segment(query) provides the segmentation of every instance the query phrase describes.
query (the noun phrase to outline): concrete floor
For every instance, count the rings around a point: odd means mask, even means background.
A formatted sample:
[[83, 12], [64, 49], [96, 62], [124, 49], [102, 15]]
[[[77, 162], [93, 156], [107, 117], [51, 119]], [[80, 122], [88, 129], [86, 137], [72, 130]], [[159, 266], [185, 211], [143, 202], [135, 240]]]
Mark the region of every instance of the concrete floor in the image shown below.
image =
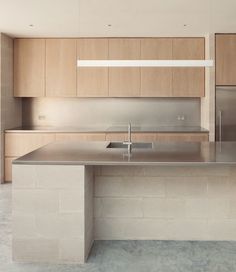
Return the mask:
[[83, 265], [61, 265], [27, 264], [21, 264], [13, 263], [11, 259], [11, 184], [0, 185], [0, 272], [77, 272], [154, 272], [236, 272], [236, 242], [186, 242], [164, 241], [99, 241], [95, 242], [92, 252], [87, 264]]

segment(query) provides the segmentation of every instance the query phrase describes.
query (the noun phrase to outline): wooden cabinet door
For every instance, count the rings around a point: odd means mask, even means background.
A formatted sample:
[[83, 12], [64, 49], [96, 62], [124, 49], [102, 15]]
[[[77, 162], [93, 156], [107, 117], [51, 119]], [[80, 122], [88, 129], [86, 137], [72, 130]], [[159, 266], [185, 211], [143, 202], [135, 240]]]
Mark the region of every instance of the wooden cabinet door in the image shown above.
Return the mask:
[[17, 157], [7, 157], [5, 158], [4, 167], [4, 181], [7, 182], [11, 182], [12, 180], [12, 164], [13, 160], [17, 159]]
[[[135, 142], [151, 142], [156, 141], [156, 134], [154, 133], [137, 133], [133, 132], [131, 136], [132, 136], [132, 141]], [[128, 133], [107, 133], [106, 136], [106, 141], [116, 141], [120, 142], [127, 141], [128, 139]]]
[[208, 141], [209, 139], [208, 133], [157, 133], [156, 140], [162, 142], [199, 142]]
[[105, 141], [105, 133], [57, 133], [56, 136], [56, 141]]
[[[187, 142], [199, 142], [208, 141], [209, 137], [208, 133], [154, 133], [150, 132], [142, 133], [134, 133], [136, 132], [132, 133], [132, 141], [135, 142]], [[128, 139], [127, 133], [107, 133], [106, 136], [106, 141], [124, 141]]]
[[126, 133], [107, 133], [106, 136], [106, 141], [121, 141], [121, 142], [129, 140], [128, 139], [128, 134]]
[[[140, 97], [140, 68], [132, 67], [119, 67], [117, 68], [109, 68], [109, 97]], [[115, 39], [109, 39], [109, 60], [136, 60], [140, 59], [140, 39], [132, 39], [128, 38], [124, 39], [119, 39], [113, 38]]]
[[6, 133], [5, 136], [5, 156], [8, 157], [17, 157], [22, 156], [39, 148], [54, 141], [55, 141], [55, 134], [51, 133]]
[[76, 71], [77, 67], [76, 46], [76, 39], [47, 39], [46, 42], [46, 96], [51, 97], [76, 97]]
[[216, 85], [236, 85], [236, 35], [232, 34], [224, 34], [220, 35], [216, 35]]
[[45, 39], [15, 39], [14, 42], [14, 96], [19, 97], [38, 97], [45, 96]]
[[[205, 92], [205, 69], [200, 67], [183, 67], [179, 68], [173, 68], [173, 97], [203, 97]], [[178, 60], [200, 60], [205, 58], [205, 38], [174, 38], [173, 41], [173, 59]]]
[[[77, 67], [77, 96], [82, 97], [108, 97], [108, 67]], [[81, 60], [104, 60], [108, 59], [108, 39], [100, 39], [77, 39], [77, 58]]]
[[[155, 68], [143, 67], [145, 68], [141, 68], [141, 97], [172, 97], [172, 68], [165, 67], [163, 68], [159, 67]], [[165, 60], [172, 59], [172, 38], [147, 38], [141, 40], [141, 60]]]
[[132, 136], [132, 141], [135, 142], [155, 142], [157, 140], [156, 133], [153, 133], [149, 132], [147, 133], [133, 133]]

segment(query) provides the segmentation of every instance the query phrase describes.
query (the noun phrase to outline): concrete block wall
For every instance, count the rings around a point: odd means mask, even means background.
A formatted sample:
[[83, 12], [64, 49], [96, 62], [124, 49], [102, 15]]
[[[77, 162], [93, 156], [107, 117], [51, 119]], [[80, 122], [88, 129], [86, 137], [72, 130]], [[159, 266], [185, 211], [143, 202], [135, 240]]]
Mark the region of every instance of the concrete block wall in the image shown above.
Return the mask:
[[[84, 263], [90, 250], [93, 240], [93, 177], [91, 168], [86, 168], [83, 166], [63, 165], [13, 165], [13, 206], [12, 210], [13, 222], [13, 239], [12, 244], [14, 261], [23, 262], [79, 263]], [[87, 211], [88, 217], [85, 216]]]
[[169, 167], [165, 166], [155, 167], [142, 167], [110, 166], [96, 167], [95, 174], [94, 208], [95, 218], [94, 226], [95, 236], [96, 240], [125, 239], [185, 240], [236, 240], [236, 168], [227, 166], [208, 166], [204, 167]]

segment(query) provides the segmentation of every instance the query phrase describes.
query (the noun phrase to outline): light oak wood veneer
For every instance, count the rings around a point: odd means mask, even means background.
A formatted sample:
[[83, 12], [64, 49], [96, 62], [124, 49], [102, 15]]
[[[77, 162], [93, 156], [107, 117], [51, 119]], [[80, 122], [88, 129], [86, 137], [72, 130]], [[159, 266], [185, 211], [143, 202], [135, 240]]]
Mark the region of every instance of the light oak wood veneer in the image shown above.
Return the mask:
[[[209, 141], [209, 137], [208, 133], [132, 133], [132, 141], [137, 142], [150, 142], [155, 141], [166, 142], [170, 141], [175, 142], [200, 142]], [[127, 140], [127, 133], [107, 133], [106, 136], [106, 141], [123, 141]]]
[[[161, 67], [153, 68], [145, 67], [141, 69], [141, 97], [172, 97], [172, 68], [164, 67], [166, 68], [159, 68]], [[150, 39], [141, 39], [141, 60], [168, 60], [172, 59], [172, 38], [152, 38]]]
[[157, 59], [204, 59], [204, 46], [205, 42], [204, 38], [112, 38], [108, 39], [104, 38], [82, 38], [80, 39], [16, 39], [15, 44], [15, 96], [24, 97], [44, 96], [55, 97], [200, 97], [204, 96], [205, 77], [204, 68], [174, 68], [160, 67], [156, 68], [146, 67], [141, 68], [137, 67], [77, 67], [77, 59], [99, 59], [122, 60]]
[[5, 156], [10, 157], [17, 157], [22, 156], [32, 151], [45, 145], [55, 141], [55, 134], [51, 133], [6, 133], [5, 136]]
[[15, 39], [14, 42], [14, 97], [40, 97], [45, 96], [45, 39]]
[[[205, 69], [197, 67], [191, 68], [193, 67], [181, 68], [173, 68], [173, 91], [172, 95], [175, 97], [203, 97], [205, 94]], [[205, 42], [204, 38], [174, 38], [173, 41], [173, 59], [178, 60], [200, 60], [205, 58]]]
[[76, 45], [76, 39], [46, 39], [46, 96], [61, 97], [76, 97], [76, 72], [77, 68]]
[[5, 170], [3, 171], [5, 171], [4, 174], [5, 178], [4, 178], [6, 182], [8, 182], [12, 181], [12, 161], [18, 158], [16, 157], [6, 157], [5, 159], [4, 166]]
[[223, 35], [218, 34], [217, 36], [216, 34], [216, 85], [236, 85], [236, 35], [232, 34], [221, 34]]
[[56, 141], [105, 141], [105, 133], [56, 133]]
[[[82, 97], [108, 97], [108, 67], [101, 68], [91, 67], [77, 67], [77, 96]], [[108, 39], [77, 39], [77, 58], [81, 60], [104, 60], [108, 59]]]
[[[140, 97], [140, 68], [126, 67], [119, 67], [117, 68], [109, 68], [109, 97]], [[140, 53], [141, 47], [139, 39], [133, 39], [127, 38], [123, 39], [119, 39], [113, 38], [115, 39], [109, 39], [109, 60], [135, 60], [140, 59]]]

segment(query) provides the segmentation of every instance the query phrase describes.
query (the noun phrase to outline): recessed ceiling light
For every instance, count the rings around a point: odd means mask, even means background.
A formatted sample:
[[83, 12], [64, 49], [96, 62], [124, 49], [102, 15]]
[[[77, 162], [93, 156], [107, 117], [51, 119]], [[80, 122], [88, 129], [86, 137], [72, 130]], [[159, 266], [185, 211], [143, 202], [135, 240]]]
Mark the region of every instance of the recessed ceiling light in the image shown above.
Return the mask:
[[189, 25], [185, 24], [182, 26], [186, 27]]
[[109, 24], [106, 26], [110, 27], [113, 25]]
[[29, 27], [34, 27], [34, 25], [33, 24], [29, 24]]

